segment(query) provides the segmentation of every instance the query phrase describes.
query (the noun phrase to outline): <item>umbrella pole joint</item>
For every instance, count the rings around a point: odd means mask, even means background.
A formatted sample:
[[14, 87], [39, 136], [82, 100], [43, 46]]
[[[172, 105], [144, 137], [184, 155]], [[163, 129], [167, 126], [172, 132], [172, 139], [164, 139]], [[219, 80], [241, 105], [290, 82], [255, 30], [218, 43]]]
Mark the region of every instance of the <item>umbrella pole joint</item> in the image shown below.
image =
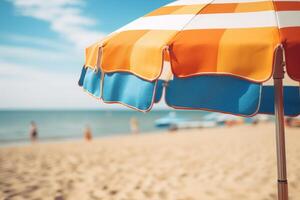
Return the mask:
[[275, 99], [274, 106], [275, 111], [276, 137], [277, 160], [278, 182], [278, 200], [288, 200], [288, 186], [287, 177], [286, 162], [285, 139], [284, 117], [283, 90], [283, 86], [284, 70], [285, 64], [283, 54], [283, 48], [278, 48], [276, 53], [276, 57], [274, 65], [274, 72], [273, 76], [274, 82], [274, 101]]

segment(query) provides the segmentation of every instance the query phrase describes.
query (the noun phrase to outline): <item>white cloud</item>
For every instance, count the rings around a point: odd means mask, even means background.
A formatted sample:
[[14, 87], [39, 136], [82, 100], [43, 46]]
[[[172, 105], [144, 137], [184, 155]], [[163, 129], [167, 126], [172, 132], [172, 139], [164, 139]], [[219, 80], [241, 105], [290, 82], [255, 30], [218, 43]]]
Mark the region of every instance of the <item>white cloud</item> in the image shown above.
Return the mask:
[[[108, 105], [98, 101], [85, 94], [77, 84], [84, 54], [82, 48], [102, 38], [105, 34], [98, 31], [91, 31], [90, 28], [96, 26], [96, 21], [82, 15], [82, 8], [85, 4], [83, 0], [8, 0], [13, 3], [19, 15], [31, 17], [48, 22], [52, 30], [60, 34], [64, 39], [69, 41], [72, 45], [65, 42], [54, 41], [46, 38], [42, 38], [18, 35], [0, 35], [18, 45], [0, 45], [0, 109], [21, 108], [59, 108], [63, 109], [82, 108], [113, 108], [117, 109], [124, 108], [124, 106]], [[69, 70], [71, 66], [75, 70]], [[160, 104], [159, 108], [164, 107]]]
[[92, 27], [96, 26], [96, 22], [95, 20], [85, 16], [83, 16], [82, 9], [85, 4], [83, 0], [49, 0], [45, 1], [37, 0], [10, 0], [16, 8], [19, 15], [31, 17], [48, 22], [49, 22], [52, 30], [58, 33], [66, 39], [73, 43], [77, 47], [81, 49], [98, 40], [102, 39], [106, 34], [99, 31], [93, 31]]
[[70, 45], [63, 43], [63, 41], [56, 40], [52, 39], [34, 36], [27, 36], [18, 34], [14, 34], [12, 33], [10, 34], [0, 34], [0, 38], [3, 38], [4, 40], [11, 41], [18, 44], [20, 47], [21, 45], [28, 46], [33, 46], [33, 45], [40, 48], [49, 49], [64, 50], [71, 49]]
[[10, 41], [10, 45], [0, 45], [0, 108], [90, 108], [105, 106], [84, 93], [77, 85], [79, 75], [84, 58], [83, 48], [105, 35], [101, 32], [88, 30], [93, 26], [96, 26], [96, 21], [82, 15], [82, 9], [84, 5], [84, 0], [49, 0], [45, 1], [35, 0], [9, 0], [15, 6], [16, 10], [19, 15], [31, 17], [48, 22], [52, 30], [57, 32], [62, 36], [62, 40], [52, 40], [52, 39], [18, 35], [1, 35], [5, 40]]
[[[63, 63], [67, 65], [74, 64], [74, 61], [78, 61], [83, 60], [83, 55], [82, 53], [82, 57], [78, 57], [78, 53], [77, 55], [75, 51], [74, 52], [70, 49], [69, 48], [69, 53], [67, 53], [63, 51], [57, 51], [45, 49], [34, 48], [21, 46], [5, 45], [1, 45], [0, 47], [0, 51], [1, 59], [10, 60], [27, 60], [33, 62], [38, 62], [42, 64], [47, 64], [54, 65], [54, 63]], [[76, 63], [79, 64], [79, 62]], [[76, 60], [73, 59], [75, 58]]]
[[4, 109], [25, 108], [29, 109], [34, 108], [47, 108], [70, 109], [74, 108], [78, 109], [91, 108], [118, 108], [118, 106], [104, 105], [103, 103], [96, 100], [85, 94], [77, 84], [79, 73], [68, 74], [64, 73], [54, 73], [43, 69], [37, 70], [32, 70], [27, 66], [6, 62], [0, 60], [0, 96], [1, 102], [0, 109]]
[[10, 45], [0, 45], [0, 89], [1, 93], [0, 104], [0, 108], [92, 108], [104, 106], [104, 105], [87, 95], [83, 93], [81, 88], [77, 84], [81, 66], [83, 62], [84, 58], [83, 48], [96, 40], [101, 38], [104, 34], [97, 31], [90, 30], [90, 27], [96, 25], [96, 21], [81, 15], [84, 4], [83, 0], [53, 0], [49, 1], [31, 0], [8, 0], [13, 3], [19, 15], [31, 17], [48, 22], [52, 30], [62, 35], [62, 41], [43, 38], [18, 35], [3, 35]]

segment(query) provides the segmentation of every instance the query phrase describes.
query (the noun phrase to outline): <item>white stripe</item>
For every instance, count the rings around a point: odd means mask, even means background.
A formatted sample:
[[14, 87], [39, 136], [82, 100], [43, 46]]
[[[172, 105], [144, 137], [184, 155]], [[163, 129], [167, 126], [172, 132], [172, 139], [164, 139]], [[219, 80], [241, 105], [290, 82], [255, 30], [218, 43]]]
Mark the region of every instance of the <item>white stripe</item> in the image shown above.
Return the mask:
[[[243, 3], [258, 2], [269, 1], [267, 0], [214, 0], [216, 1], [208, 0], [180, 0], [176, 1], [165, 6], [176, 6], [191, 5], [202, 4], [206, 4], [213, 3], [211, 4], [228, 3]], [[296, 1], [300, 1], [298, 0], [293, 0]]]
[[279, 22], [279, 26], [280, 28], [289, 27], [300, 27], [300, 11], [279, 11], [281, 12], [277, 12]]
[[155, 16], [143, 17], [138, 19], [123, 27], [116, 31], [117, 32], [132, 30], [180, 30], [196, 15], [189, 14], [187, 15], [167, 15]]
[[237, 13], [233, 13], [211, 14], [205, 14], [197, 15], [190, 24], [186, 26], [184, 30], [203, 29], [217, 29], [240, 28], [245, 28], [268, 27], [277, 27], [277, 22], [276, 18], [275, 13], [274, 11], [265, 11], [261, 12], [255, 12]]
[[[192, 15], [194, 14], [182, 15], [166, 15], [143, 17], [136, 20], [116, 31], [117, 32], [132, 30], [182, 30], [185, 25], [189, 23], [184, 29], [186, 30], [201, 29], [212, 29], [243, 28], [270, 27], [277, 27], [277, 21], [276, 16], [274, 11], [262, 11], [260, 12], [231, 13], [208, 14]], [[300, 12], [289, 11], [287, 12], [278, 12], [278, 16], [281, 22], [281, 27], [291, 26], [295, 24], [299, 24]], [[190, 22], [191, 18], [193, 20]]]

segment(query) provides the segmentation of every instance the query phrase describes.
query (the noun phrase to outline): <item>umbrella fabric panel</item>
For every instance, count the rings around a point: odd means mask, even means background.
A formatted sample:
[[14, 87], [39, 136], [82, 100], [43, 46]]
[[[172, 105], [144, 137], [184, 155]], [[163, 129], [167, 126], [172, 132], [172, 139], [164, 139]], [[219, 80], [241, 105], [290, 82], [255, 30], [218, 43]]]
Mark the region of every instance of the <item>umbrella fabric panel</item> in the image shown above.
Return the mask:
[[184, 78], [175, 78], [169, 82], [166, 88], [166, 103], [171, 107], [178, 109], [200, 109], [235, 114], [245, 116], [253, 116], [258, 110], [260, 98], [261, 85], [257, 83], [253, 83], [248, 81], [232, 77], [224, 76], [196, 76], [198, 77]]
[[273, 58], [274, 50], [280, 41], [278, 33], [276, 19], [272, 1], [240, 3], [233, 1], [225, 4], [224, 1], [216, 0], [201, 10], [194, 18], [174, 39], [172, 43], [171, 61], [174, 74], [178, 77], [187, 77], [202, 74], [213, 73], [234, 75], [257, 82], [263, 82], [271, 77], [273, 65]]
[[[86, 70], [82, 70], [83, 73], [82, 74], [79, 82], [82, 83], [82, 86], [84, 90], [93, 96], [97, 98], [101, 98], [101, 74], [100, 70], [95, 71], [95, 70], [90, 68], [86, 68]], [[84, 75], [84, 80], [83, 78]], [[83, 79], [83, 83], [82, 81]]]
[[299, 28], [300, 24], [299, 1], [271, 1], [253, 0], [249, 1], [233, 0], [180, 0], [169, 4], [154, 11], [134, 21], [114, 32], [102, 41], [93, 45], [86, 50], [86, 61], [85, 65], [93, 68], [99, 65], [105, 73], [118, 72], [129, 72], [149, 81], [157, 80], [162, 73], [163, 63], [169, 53], [173, 73], [178, 77], [189, 77], [197, 75], [212, 74], [232, 75], [255, 82], [264, 82], [272, 76], [274, 51], [278, 45], [283, 44], [286, 51], [288, 73], [294, 79], [299, 81], [300, 74], [299, 65]]
[[275, 1], [274, 4], [276, 11], [278, 19], [278, 24], [280, 28], [280, 32], [282, 43], [284, 47], [285, 51], [287, 68], [287, 71], [290, 77], [295, 80], [300, 81], [300, 56], [299, 58], [300, 52], [300, 1]]
[[[202, 4], [197, 3], [188, 5], [184, 5], [177, 3], [170, 4], [166, 7], [162, 7], [151, 13], [147, 16], [155, 15], [155, 16], [159, 15], [178, 14], [191, 14], [195, 13], [194, 11], [200, 6], [205, 5], [203, 6], [207, 6], [202, 8], [200, 14], [198, 11], [197, 15], [201, 14], [222, 13], [232, 13], [237, 11], [240, 12], [255, 12], [260, 11], [273, 10], [273, 5], [271, 1], [253, 1], [245, 2], [231, 1], [213, 0], [209, 5], [209, 9], [207, 9], [208, 6], [202, 3]], [[235, 8], [239, 7], [239, 9], [238, 10]]]
[[[202, 0], [200, 5], [193, 6], [193, 9], [188, 8], [184, 5], [174, 8], [168, 4], [164, 8], [169, 9], [170, 15], [161, 15], [160, 11], [151, 13], [132, 22], [116, 31], [112, 34], [111, 38], [104, 42], [102, 46], [102, 53], [101, 66], [103, 71], [107, 73], [114, 72], [130, 72], [144, 79], [151, 81], [158, 79], [161, 73], [163, 65], [165, 49], [166, 49], [170, 41], [204, 6], [212, 1], [210, 0]], [[97, 51], [89, 51], [86, 60], [97, 60], [93, 58], [98, 57]], [[177, 13], [185, 10], [189, 10], [189, 14], [185, 15], [178, 15]]]
[[[283, 43], [285, 51], [286, 60], [287, 70], [288, 75], [293, 79], [300, 82], [300, 33], [300, 27], [295, 27], [291, 28], [285, 28], [280, 30], [280, 31], [284, 38], [283, 37], [284, 42]], [[299, 17], [300, 19], [300, 14]]]
[[146, 112], [151, 109], [154, 102], [155, 93], [157, 81], [151, 82], [142, 79], [136, 76], [129, 73], [125, 73], [119, 72], [121, 73], [113, 73], [105, 74], [103, 82], [103, 93], [102, 98], [105, 103], [119, 103], [138, 110]]
[[[295, 86], [284, 86], [284, 114], [287, 116], [296, 116], [300, 114], [300, 91], [299, 87]], [[274, 114], [274, 87], [272, 86], [263, 86], [261, 102], [259, 110], [259, 113], [266, 114]]]
[[173, 73], [178, 77], [188, 77], [203, 74], [222, 74], [233, 75], [247, 79], [256, 82], [261, 82], [265, 81], [271, 77], [273, 68], [273, 58], [274, 50], [279, 43], [278, 30], [275, 28], [245, 28], [241, 29], [214, 29], [190, 30], [182, 31], [174, 40], [171, 53], [170, 54]]
[[164, 53], [167, 41], [169, 41], [176, 33], [176, 31], [168, 30], [136, 30], [134, 31], [127, 31], [117, 34], [109, 40], [109, 41], [103, 48], [102, 59], [101, 66], [103, 71], [107, 73], [116, 72], [130, 72], [140, 77], [150, 81], [157, 79], [160, 75], [162, 70]]
[[[267, 13], [272, 9], [272, 2], [229, 3], [221, 3], [217, 1], [209, 5], [212, 1], [181, 1], [172, 3], [157, 10], [145, 16], [138, 19], [116, 31], [112, 37], [103, 44], [103, 52], [101, 66], [104, 72], [130, 72], [150, 81], [158, 78], [161, 72], [162, 68], [164, 49], [168, 48], [174, 56], [173, 45], [174, 39], [177, 34], [184, 29], [197, 31], [193, 25], [193, 21], [202, 21], [203, 16], [207, 22], [211, 20], [206, 16], [212, 16], [212, 12], [219, 12], [223, 9], [226, 9], [221, 12], [234, 12], [229, 14], [236, 14], [235, 12], [243, 12], [244, 14], [248, 12], [253, 12], [255, 16], [260, 14], [253, 11], [267, 10]], [[193, 72], [193, 64], [191, 67], [190, 62], [186, 63], [177, 63], [177, 57], [173, 56], [175, 64], [179, 64], [181, 69], [186, 69], [183, 76], [191, 76], [200, 73], [215, 73], [234, 74], [231, 69], [223, 71], [222, 66], [207, 70], [205, 66], [200, 65], [196, 68], [201, 71]], [[263, 17], [267, 16], [267, 20], [252, 20], [251, 16], [245, 19], [250, 23], [256, 22], [250, 26], [256, 27], [265, 26], [265, 22], [269, 26], [276, 26], [274, 11], [272, 13], [266, 14]], [[193, 46], [188, 46], [187, 53], [191, 57], [195, 57], [199, 54], [203, 55], [201, 59], [205, 59], [203, 48], [194, 49]], [[275, 44], [266, 50], [270, 58], [267, 63], [271, 63]], [[213, 57], [213, 62], [218, 62], [217, 57], [209, 56], [206, 66], [211, 66], [210, 58]], [[201, 38], [198, 36], [193, 36], [182, 39], [186, 41]], [[248, 74], [252, 74], [253, 70], [252, 64], [250, 67], [244, 70]], [[252, 57], [253, 60], [265, 60], [259, 58], [263, 57], [260, 50], [259, 57]], [[216, 51], [219, 45], [217, 39], [212, 48]], [[273, 36], [267, 35], [263, 38], [276, 38]], [[266, 76], [270, 74], [270, 68], [268, 68]], [[271, 30], [272, 33], [278, 34], [278, 31]], [[256, 63], [256, 66], [261, 66], [263, 63]], [[223, 18], [224, 13], [220, 13], [220, 17]], [[238, 62], [236, 66], [243, 68]], [[206, 23], [211, 26], [216, 23]], [[261, 44], [256, 47], [261, 50]], [[246, 23], [238, 21], [239, 24], [245, 24]], [[221, 34], [227, 30], [220, 30]], [[97, 51], [90, 51], [96, 55]], [[202, 46], [206, 47], [205, 42]], [[94, 64], [96, 59], [87, 59], [94, 60]], [[239, 47], [236, 51], [240, 51]], [[247, 76], [242, 73], [242, 76]], [[260, 38], [259, 36], [253, 38]], [[225, 61], [224, 66], [227, 65]], [[241, 33], [235, 33], [238, 35]], [[224, 57], [228, 57], [226, 54]]]
[[[273, 72], [274, 51], [280, 44], [284, 46], [288, 74], [295, 80], [300, 80], [299, 59], [300, 27], [299, 0], [288, 1], [254, 0], [179, 0], [158, 9], [138, 19], [114, 32], [100, 42], [97, 42], [86, 49], [86, 62], [79, 83], [87, 91], [97, 98], [101, 98], [101, 77], [104, 85], [103, 91], [105, 94], [104, 101], [110, 103], [120, 103], [142, 111], [147, 111], [151, 109], [152, 105], [161, 99], [165, 83], [159, 79], [166, 80], [167, 103], [172, 107], [186, 109], [203, 109], [248, 116], [257, 113], [261, 88], [260, 83], [269, 79]], [[101, 68], [101, 72], [91, 70]], [[208, 101], [209, 97], [218, 100]], [[163, 63], [170, 63], [169, 68]], [[163, 77], [166, 70], [168, 75]], [[212, 84], [203, 83], [207, 81]]]
[[[103, 39], [99, 42], [99, 41], [94, 43], [85, 49], [85, 62], [84, 66], [89, 67], [93, 69], [97, 68], [101, 68], [101, 61], [102, 53], [103, 49], [102, 48], [112, 37], [116, 35], [116, 33], [114, 32], [108, 35]], [[102, 69], [101, 69], [102, 71], [104, 70]]]

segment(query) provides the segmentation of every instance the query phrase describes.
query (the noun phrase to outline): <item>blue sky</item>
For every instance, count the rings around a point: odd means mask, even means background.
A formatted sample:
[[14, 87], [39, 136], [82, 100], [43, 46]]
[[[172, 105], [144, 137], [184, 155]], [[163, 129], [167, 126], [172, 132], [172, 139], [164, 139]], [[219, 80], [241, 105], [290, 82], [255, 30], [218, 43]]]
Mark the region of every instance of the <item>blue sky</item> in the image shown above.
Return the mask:
[[119, 108], [115, 106], [108, 106], [98, 102], [82, 92], [82, 90], [76, 85], [83, 62], [84, 52], [84, 47], [104, 37], [109, 33], [137, 18], [151, 11], [172, 1], [171, 0], [81, 0], [0, 0], [0, 7], [0, 97], [0, 109], [12, 109], [23, 108], [28, 109], [59, 108]]

